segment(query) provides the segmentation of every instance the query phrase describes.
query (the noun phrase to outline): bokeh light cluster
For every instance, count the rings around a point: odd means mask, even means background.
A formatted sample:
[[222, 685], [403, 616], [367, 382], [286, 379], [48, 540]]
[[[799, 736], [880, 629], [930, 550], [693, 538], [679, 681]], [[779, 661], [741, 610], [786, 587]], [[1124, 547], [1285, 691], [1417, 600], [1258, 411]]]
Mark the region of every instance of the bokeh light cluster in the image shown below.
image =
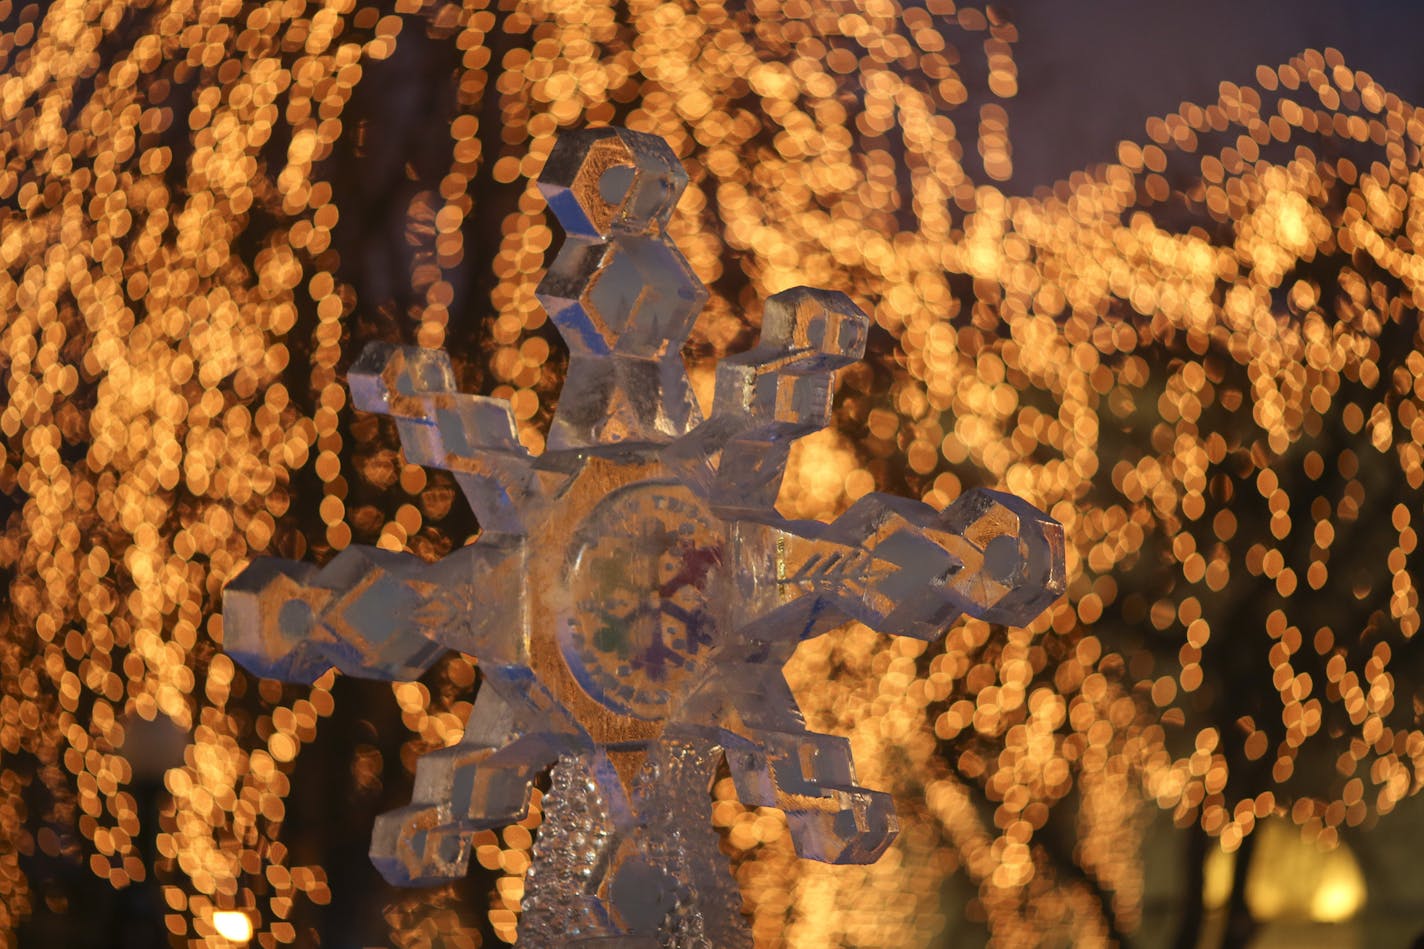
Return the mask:
[[[261, 946], [301, 943], [333, 895], [322, 854], [298, 853], [292, 773], [337, 718], [335, 788], [399, 800], [418, 754], [457, 741], [479, 677], [472, 659], [453, 655], [420, 682], [364, 691], [387, 711], [340, 707], [334, 675], [305, 690], [249, 678], [222, 654], [218, 596], [225, 582], [258, 553], [321, 561], [354, 541], [439, 557], [477, 530], [448, 476], [404, 463], [392, 428], [347, 406], [343, 372], [373, 338], [448, 347], [466, 388], [510, 399], [526, 445], [540, 450], [566, 358], [532, 294], [557, 236], [530, 181], [563, 127], [614, 122], [666, 137], [693, 176], [670, 230], [713, 295], [685, 355], [704, 398], [716, 358], [750, 345], [761, 299], [798, 283], [846, 290], [875, 318], [870, 358], [842, 378], [837, 429], [801, 443], [782, 500], [787, 514], [825, 518], [876, 486], [944, 505], [969, 485], [1002, 485], [1050, 511], [1069, 528], [1070, 597], [1027, 630], [964, 622], [929, 649], [851, 628], [806, 644], [787, 671], [812, 728], [849, 735], [866, 784], [896, 791], [905, 831], [876, 866], [831, 868], [795, 860], [779, 813], [740, 807], [720, 782], [708, 807], [731, 852], [760, 945], [908, 946], [927, 942], [951, 920], [942, 896], [951, 877], [970, 888], [961, 915], [1004, 945], [1032, 945], [1051, 933], [1090, 946], [1132, 929], [1142, 912], [1141, 795], [1234, 850], [1268, 815], [1286, 816], [1324, 847], [1421, 787], [1417, 516], [1424, 482], [1423, 214], [1424, 116], [1331, 52], [1313, 52], [1147, 124], [1143, 140], [1035, 198], [1010, 198], [991, 183], [1010, 176], [1015, 29], [997, 9], [948, 1], [544, 2], [61, 0], [44, 6], [0, 0], [0, 434], [0, 580], [0, 836], [0, 932], [10, 933], [49, 896], [21, 867], [42, 857], [82, 865], [117, 889], [158, 878], [175, 944], [217, 944], [216, 912], [247, 912]], [[455, 888], [386, 896], [388, 939], [402, 947], [512, 941], [539, 810], [475, 844], [487, 901]], [[181, 758], [157, 770], [168, 798], [146, 859], [131, 731], [168, 720], [187, 735]]]

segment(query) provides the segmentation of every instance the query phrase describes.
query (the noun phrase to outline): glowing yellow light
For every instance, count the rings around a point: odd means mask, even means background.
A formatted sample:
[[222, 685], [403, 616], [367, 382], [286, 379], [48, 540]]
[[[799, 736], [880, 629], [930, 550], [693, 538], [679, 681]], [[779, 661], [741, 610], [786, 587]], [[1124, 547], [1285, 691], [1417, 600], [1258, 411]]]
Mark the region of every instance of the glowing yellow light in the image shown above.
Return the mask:
[[1305, 215], [1304, 201], [1296, 195], [1297, 200], [1283, 203], [1277, 223], [1278, 234], [1284, 246], [1305, 246], [1309, 238]]
[[1350, 918], [1356, 914], [1365, 901], [1365, 890], [1363, 878], [1355, 861], [1347, 852], [1338, 851], [1329, 855], [1337, 859], [1329, 860], [1322, 874], [1322, 878], [1311, 899], [1310, 914], [1312, 919], [1322, 922], [1339, 922]]
[[1262, 921], [1308, 918], [1320, 922], [1339, 922], [1353, 917], [1364, 903], [1366, 895], [1365, 881], [1355, 856], [1344, 843], [1323, 851], [1283, 819], [1268, 819], [1256, 828], [1257, 843], [1246, 887], [1247, 904], [1255, 918]]
[[1340, 922], [1352, 916], [1361, 902], [1361, 892], [1347, 880], [1332, 880], [1321, 886], [1313, 896], [1311, 904], [1311, 918], [1321, 922]]
[[1214, 848], [1208, 853], [1203, 872], [1203, 902], [1206, 907], [1216, 909], [1226, 905], [1230, 897], [1236, 857], [1235, 853], [1228, 853], [1218, 848]]
[[219, 910], [213, 914], [213, 925], [219, 934], [230, 941], [236, 943], [247, 943], [253, 936], [253, 926], [250, 918], [245, 912], [230, 910]]

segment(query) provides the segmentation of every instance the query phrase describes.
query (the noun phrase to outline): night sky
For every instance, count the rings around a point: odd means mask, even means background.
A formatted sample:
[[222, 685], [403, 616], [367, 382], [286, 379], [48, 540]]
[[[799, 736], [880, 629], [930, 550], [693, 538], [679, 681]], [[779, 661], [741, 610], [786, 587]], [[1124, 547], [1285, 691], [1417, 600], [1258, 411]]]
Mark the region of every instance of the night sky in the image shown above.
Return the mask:
[[1424, 57], [1420, 53], [1420, 37], [1424, 35], [1424, 3], [1406, 0], [1296, 0], [1292, 2], [1245, 0], [1101, 0], [1021, 0], [1004, 5], [1021, 36], [1013, 49], [1019, 72], [1019, 95], [1008, 103], [1015, 176], [1005, 187], [1010, 193], [1029, 194], [1074, 172], [1114, 159], [1119, 140], [1144, 140], [1143, 122], [1149, 117], [1174, 111], [1183, 100], [1204, 104], [1215, 100], [1219, 82], [1254, 83], [1255, 66], [1281, 64], [1306, 48], [1338, 48], [1351, 68], [1364, 70], [1406, 101], [1424, 104]]

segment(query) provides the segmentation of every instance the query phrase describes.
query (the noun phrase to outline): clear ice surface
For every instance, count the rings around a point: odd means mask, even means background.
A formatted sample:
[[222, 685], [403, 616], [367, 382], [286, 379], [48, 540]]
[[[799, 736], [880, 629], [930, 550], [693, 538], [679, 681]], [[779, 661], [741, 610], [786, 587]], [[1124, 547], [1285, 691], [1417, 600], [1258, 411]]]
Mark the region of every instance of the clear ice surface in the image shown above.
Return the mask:
[[1065, 591], [1062, 526], [1017, 497], [989, 490], [969, 491], [942, 512], [916, 501], [873, 492], [830, 524], [785, 520], [774, 508], [792, 441], [830, 422], [833, 373], [863, 356], [869, 320], [843, 293], [799, 287], [766, 300], [759, 345], [718, 366], [711, 416], [701, 418], [679, 353], [707, 294], [664, 229], [688, 178], [669, 146], [656, 136], [605, 127], [564, 134], [551, 154], [538, 184], [568, 237], [537, 293], [570, 348], [571, 364], [544, 454], [533, 456], [521, 446], [507, 402], [459, 392], [443, 351], [372, 344], [350, 369], [353, 405], [395, 419], [407, 461], [452, 472], [483, 528], [479, 540], [432, 564], [408, 554], [351, 546], [323, 566], [259, 558], [226, 587], [223, 606], [226, 650], [257, 675], [308, 683], [333, 666], [348, 675], [395, 680], [416, 678], [449, 648], [477, 657], [483, 679], [462, 741], [419, 759], [411, 804], [380, 816], [372, 832], [371, 857], [387, 880], [402, 885], [440, 883], [467, 873], [473, 833], [523, 819], [535, 781], [546, 771], [551, 782], [529, 872], [520, 931], [523, 945], [734, 947], [751, 945], [737, 891], [710, 823], [710, 784], [724, 766], [743, 804], [783, 809], [799, 855], [836, 864], [874, 862], [894, 838], [898, 825], [889, 795], [857, 786], [848, 741], [808, 730], [780, 670], [799, 641], [854, 619], [882, 632], [933, 640], [960, 615], [1025, 625]]

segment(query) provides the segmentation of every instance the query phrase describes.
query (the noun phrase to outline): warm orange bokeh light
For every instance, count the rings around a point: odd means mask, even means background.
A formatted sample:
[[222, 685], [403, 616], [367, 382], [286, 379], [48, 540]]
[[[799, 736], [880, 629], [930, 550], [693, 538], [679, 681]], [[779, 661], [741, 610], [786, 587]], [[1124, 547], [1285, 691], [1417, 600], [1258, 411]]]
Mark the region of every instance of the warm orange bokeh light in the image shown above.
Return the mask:
[[[1062, 519], [1070, 532], [1068, 601], [1026, 630], [964, 622], [935, 648], [847, 630], [806, 644], [788, 672], [813, 728], [850, 735], [865, 782], [900, 794], [903, 837], [876, 867], [832, 868], [795, 861], [779, 813], [744, 809], [718, 784], [711, 816], [733, 850], [756, 934], [768, 946], [917, 946], [944, 927], [944, 882], [957, 871], [977, 893], [965, 911], [1004, 945], [1033, 945], [1050, 932], [1093, 946], [1141, 914], [1140, 791], [1233, 848], [1267, 815], [1287, 815], [1322, 844], [1418, 790], [1424, 734], [1394, 672], [1419, 632], [1413, 517], [1424, 485], [1424, 349], [1417, 335], [1424, 119], [1334, 52], [1312, 52], [1147, 125], [1144, 143], [1122, 143], [1117, 164], [1074, 176], [1038, 198], [1010, 198], [990, 183], [1010, 176], [1015, 28], [992, 10], [945, 1], [573, 2], [134, 3], [69, 0], [11, 11], [16, 28], [0, 40], [0, 297], [1, 491], [17, 505], [0, 546], [11, 595], [0, 620], [0, 749], [33, 756], [58, 819], [77, 827], [91, 871], [118, 886], [159, 874], [175, 938], [211, 937], [216, 905], [250, 905], [260, 945], [297, 942], [293, 905], [331, 899], [325, 867], [294, 863], [283, 840], [291, 768], [334, 707], [331, 676], [304, 691], [251, 680], [219, 651], [218, 591], [257, 553], [321, 560], [354, 540], [433, 555], [465, 542], [470, 529], [449, 478], [403, 463], [391, 433], [347, 407], [343, 371], [365, 341], [383, 335], [451, 349], [467, 380], [513, 402], [526, 445], [541, 447], [563, 360], [533, 293], [556, 235], [531, 184], [561, 127], [614, 121], [668, 138], [693, 175], [670, 230], [714, 295], [687, 351], [694, 383], [708, 388], [710, 358], [747, 345], [760, 299], [797, 283], [848, 291], [897, 344], [842, 378], [838, 430], [801, 445], [783, 500], [789, 514], [823, 517], [879, 484], [944, 505], [974, 477], [1006, 486]], [[364, 259], [343, 259], [341, 224], [372, 196], [338, 169], [379, 172], [378, 86], [438, 81], [444, 124], [420, 131], [428, 157], [395, 164], [404, 251], [398, 291], [362, 295]], [[158, 835], [156, 868], [139, 860], [132, 767], [117, 751], [133, 719], [169, 718], [192, 735], [182, 764], [165, 774], [174, 809]], [[476, 670], [457, 656], [429, 683], [393, 686], [406, 740], [400, 759], [458, 740]], [[0, 931], [11, 932], [33, 901], [17, 853], [80, 847], [26, 822], [18, 771], [0, 770], [0, 833]], [[487, 918], [498, 938], [512, 942], [539, 811], [476, 842], [476, 862], [501, 874]], [[393, 943], [413, 946], [433, 919], [450, 944], [479, 942], [438, 891], [389, 908]], [[1217, 714], [1233, 661], [1262, 670], [1266, 701], [1241, 714]], [[362, 744], [350, 769], [354, 785], [380, 784], [382, 751]], [[1044, 827], [1071, 806], [1076, 851], [1061, 854]], [[449, 66], [435, 81], [399, 71], [435, 49]]]

